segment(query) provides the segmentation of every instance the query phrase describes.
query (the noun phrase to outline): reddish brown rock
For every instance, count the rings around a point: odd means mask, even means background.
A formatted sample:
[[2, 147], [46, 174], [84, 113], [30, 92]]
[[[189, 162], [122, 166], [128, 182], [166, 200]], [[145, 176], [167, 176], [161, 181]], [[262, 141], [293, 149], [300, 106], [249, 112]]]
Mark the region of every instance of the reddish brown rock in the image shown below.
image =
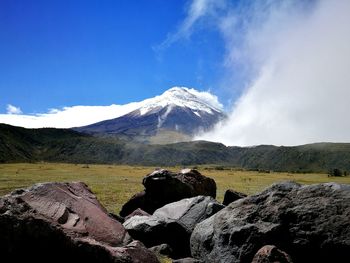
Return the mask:
[[184, 169], [177, 174], [167, 170], [161, 169], [162, 170], [157, 170], [143, 178], [144, 191], [132, 197], [122, 208], [120, 215], [125, 217], [136, 209], [140, 208], [150, 214], [151, 214], [157, 209], [167, 204], [187, 198], [194, 197], [199, 195], [210, 196], [214, 198], [216, 197], [216, 184], [214, 180], [200, 174], [197, 170], [189, 169]]
[[251, 263], [292, 263], [292, 260], [290, 256], [285, 252], [272, 245], [266, 245], [259, 249], [258, 251], [255, 255]]
[[41, 262], [143, 262], [158, 262], [154, 254], [146, 249], [140, 242], [132, 240], [121, 223], [111, 217], [84, 183], [47, 183], [35, 185], [25, 190], [18, 190], [0, 199], [0, 245], [2, 253], [2, 257], [10, 259], [14, 262], [26, 261]]

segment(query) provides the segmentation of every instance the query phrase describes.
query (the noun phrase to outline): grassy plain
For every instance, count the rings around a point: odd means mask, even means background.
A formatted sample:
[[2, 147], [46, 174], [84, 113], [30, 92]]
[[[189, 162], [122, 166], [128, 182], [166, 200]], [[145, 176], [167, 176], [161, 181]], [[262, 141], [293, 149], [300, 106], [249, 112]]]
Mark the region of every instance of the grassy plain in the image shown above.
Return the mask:
[[[27, 187], [36, 183], [53, 181], [62, 182], [83, 181], [89, 186], [96, 195], [102, 204], [111, 212], [118, 213], [122, 205], [134, 194], [142, 190], [142, 178], [147, 174], [153, 171], [156, 167], [145, 167], [118, 165], [97, 165], [42, 163], [33, 164], [23, 163], [18, 164], [0, 164], [0, 196], [4, 195], [17, 188]], [[350, 184], [350, 177], [334, 177], [330, 178], [325, 174], [303, 174], [281, 173], [264, 173], [252, 171], [238, 171], [233, 169], [217, 170], [209, 166], [201, 166], [197, 169], [204, 175], [213, 178], [217, 184], [217, 199], [222, 202], [225, 191], [230, 188], [249, 194], [257, 193], [273, 183], [286, 180], [290, 180], [305, 184], [319, 183], [328, 181]], [[181, 169], [180, 167], [166, 167], [171, 170], [177, 171]]]

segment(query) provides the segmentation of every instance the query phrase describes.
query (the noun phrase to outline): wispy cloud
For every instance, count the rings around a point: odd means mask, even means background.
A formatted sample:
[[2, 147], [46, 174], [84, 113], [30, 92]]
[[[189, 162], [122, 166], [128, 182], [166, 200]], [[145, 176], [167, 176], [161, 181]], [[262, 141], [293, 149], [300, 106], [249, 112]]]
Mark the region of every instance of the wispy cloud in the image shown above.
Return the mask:
[[251, 6], [231, 10], [226, 16], [221, 18], [221, 31], [226, 40], [227, 50], [226, 62], [229, 73], [234, 74], [241, 66], [246, 72], [248, 84], [243, 94], [235, 104], [227, 122], [221, 124], [213, 131], [198, 138], [219, 141], [229, 145], [247, 145], [266, 144], [291, 145], [323, 141], [350, 141], [350, 122], [348, 116], [348, 101], [350, 97], [350, 75], [348, 71], [350, 67], [350, 26], [350, 2], [341, 0], [335, 1], [320, 1], [309, 1], [306, 6], [304, 1], [267, 1], [263, 4], [258, 0]]
[[7, 112], [7, 114], [22, 114], [22, 112], [20, 108], [10, 104], [8, 104], [6, 108]]
[[174, 43], [183, 39], [188, 39], [191, 35], [193, 31], [195, 25], [204, 17], [208, 18], [209, 17], [216, 17], [216, 12], [223, 9], [227, 4], [225, 0], [194, 0], [187, 3], [186, 17], [174, 32], [169, 33], [164, 41], [160, 44], [153, 48], [157, 51], [162, 51], [170, 46]]

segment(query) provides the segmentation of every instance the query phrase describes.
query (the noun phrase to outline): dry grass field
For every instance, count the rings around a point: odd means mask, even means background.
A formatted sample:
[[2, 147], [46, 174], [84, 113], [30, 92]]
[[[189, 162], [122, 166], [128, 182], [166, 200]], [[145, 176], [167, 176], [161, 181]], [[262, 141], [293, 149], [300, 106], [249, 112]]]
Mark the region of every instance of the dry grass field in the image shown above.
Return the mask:
[[[97, 196], [101, 203], [111, 212], [118, 213], [122, 205], [134, 194], [142, 190], [142, 177], [153, 171], [156, 167], [142, 167], [118, 165], [85, 165], [45, 163], [32, 164], [24, 163], [22, 164], [0, 164], [0, 195], [4, 195], [10, 193], [13, 189], [26, 187], [41, 182], [61, 182], [82, 181], [86, 183]], [[216, 170], [208, 166], [198, 167], [198, 170], [204, 175], [213, 178], [217, 184], [217, 199], [222, 202], [225, 191], [230, 188], [249, 194], [257, 193], [273, 183], [285, 180], [292, 180], [304, 184], [309, 184], [333, 181], [334, 182], [350, 184], [350, 177], [333, 177], [329, 178], [326, 174], [302, 174], [280, 173], [263, 173], [248, 171], [226, 170]], [[181, 169], [180, 167], [168, 167], [170, 170], [177, 171]]]

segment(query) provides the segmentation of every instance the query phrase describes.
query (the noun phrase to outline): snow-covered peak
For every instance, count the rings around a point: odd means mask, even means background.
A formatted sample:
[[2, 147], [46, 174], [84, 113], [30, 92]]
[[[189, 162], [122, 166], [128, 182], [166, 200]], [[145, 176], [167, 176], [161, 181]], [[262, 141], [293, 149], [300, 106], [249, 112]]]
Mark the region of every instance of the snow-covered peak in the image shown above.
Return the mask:
[[45, 113], [32, 114], [28, 115], [22, 114], [0, 114], [0, 123], [2, 123], [29, 128], [40, 128], [44, 127], [67, 128], [90, 125], [95, 123], [120, 117], [139, 110], [138, 114], [145, 114], [150, 111], [166, 107], [168, 113], [175, 106], [187, 107], [192, 109], [194, 114], [201, 118], [200, 110], [211, 113], [215, 112], [222, 112], [222, 106], [219, 102], [217, 97], [209, 92], [198, 91], [192, 88], [180, 87], [173, 87], [162, 94], [156, 97], [137, 102], [133, 102], [122, 105], [113, 104], [108, 106], [76, 106], [66, 107], [59, 109], [52, 109]]
[[192, 99], [197, 100], [205, 104], [207, 104], [211, 107], [220, 111], [223, 109], [223, 106], [219, 101], [217, 97], [208, 91], [199, 91], [195, 89], [191, 88], [183, 87], [178, 87], [176, 86], [169, 89], [162, 94], [162, 95], [167, 96], [171, 96], [176, 97], [179, 99]]
[[196, 112], [201, 110], [210, 114], [214, 114], [214, 112], [222, 112], [222, 104], [220, 104], [217, 97], [209, 92], [198, 91], [194, 89], [185, 87], [173, 87], [162, 94], [153, 98], [144, 100], [141, 104], [143, 105], [139, 109], [141, 115], [147, 114], [147, 113], [157, 109], [164, 108], [168, 106], [174, 106], [190, 108], [192, 110]]
[[190, 89], [186, 87], [173, 87], [167, 90], [162, 94], [165, 96], [171, 96], [181, 98], [193, 95], [189, 92]]
[[116, 135], [121, 134], [124, 136], [136, 137], [142, 140], [147, 140], [151, 138], [157, 141], [159, 139], [172, 142], [184, 139], [189, 138], [200, 131], [205, 131], [210, 129], [221, 120], [225, 118], [225, 115], [220, 108], [222, 107], [218, 101], [217, 97], [207, 92], [201, 92], [193, 89], [182, 87], [173, 87], [160, 95], [140, 102], [135, 102], [132, 106], [133, 110], [128, 113], [116, 118], [96, 123], [83, 127], [76, 128], [77, 131], [89, 133], [103, 133]]

